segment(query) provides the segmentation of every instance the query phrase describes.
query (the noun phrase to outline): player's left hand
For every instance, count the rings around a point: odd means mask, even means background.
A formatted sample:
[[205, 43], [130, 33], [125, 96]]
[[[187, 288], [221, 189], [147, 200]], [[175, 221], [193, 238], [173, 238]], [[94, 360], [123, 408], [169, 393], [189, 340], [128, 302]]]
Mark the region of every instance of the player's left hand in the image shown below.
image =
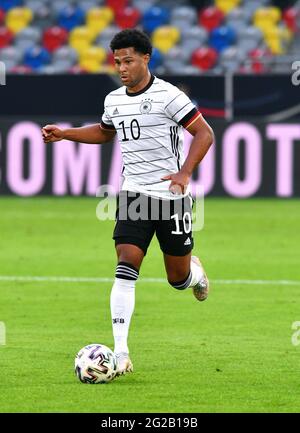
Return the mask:
[[189, 176], [185, 173], [179, 171], [179, 172], [168, 175], [161, 178], [163, 180], [171, 180], [171, 185], [170, 183], [169, 189], [172, 193], [176, 195], [180, 195], [185, 193], [188, 185], [189, 184], [190, 176]]

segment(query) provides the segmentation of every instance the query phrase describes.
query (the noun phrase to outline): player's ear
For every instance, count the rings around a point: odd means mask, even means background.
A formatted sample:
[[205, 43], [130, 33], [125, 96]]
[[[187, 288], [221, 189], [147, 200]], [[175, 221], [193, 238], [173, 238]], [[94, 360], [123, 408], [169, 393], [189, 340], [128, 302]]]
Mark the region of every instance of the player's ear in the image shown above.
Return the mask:
[[150, 60], [150, 53], [149, 55], [148, 53], [144, 55], [144, 60], [146, 64], [148, 64]]

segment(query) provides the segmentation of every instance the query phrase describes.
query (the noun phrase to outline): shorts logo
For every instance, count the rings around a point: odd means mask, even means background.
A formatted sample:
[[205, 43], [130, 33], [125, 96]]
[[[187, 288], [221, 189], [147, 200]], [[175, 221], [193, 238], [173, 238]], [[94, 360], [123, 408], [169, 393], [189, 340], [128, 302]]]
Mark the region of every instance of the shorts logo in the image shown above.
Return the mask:
[[113, 318], [112, 320], [113, 324], [121, 323], [125, 323], [125, 320], [122, 318]]
[[140, 106], [140, 112], [143, 114], [147, 114], [151, 111], [152, 107], [152, 105], [150, 101], [151, 100], [146, 100], [142, 101], [142, 102]]
[[184, 243], [185, 246], [191, 245], [191, 241], [189, 237], [188, 237]]

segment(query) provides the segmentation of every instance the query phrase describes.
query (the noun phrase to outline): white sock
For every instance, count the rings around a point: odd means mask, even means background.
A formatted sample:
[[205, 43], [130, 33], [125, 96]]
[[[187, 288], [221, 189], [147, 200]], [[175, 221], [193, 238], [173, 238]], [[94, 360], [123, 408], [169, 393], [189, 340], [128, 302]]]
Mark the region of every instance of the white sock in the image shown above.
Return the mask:
[[188, 287], [193, 287], [200, 281], [204, 274], [203, 273], [202, 268], [195, 263], [191, 260], [190, 269], [191, 275], [191, 279], [190, 283]]
[[129, 353], [127, 342], [130, 322], [134, 309], [135, 303], [135, 280], [131, 280], [116, 278], [112, 288], [110, 300], [112, 322], [114, 341], [114, 352], [117, 353], [124, 352]]

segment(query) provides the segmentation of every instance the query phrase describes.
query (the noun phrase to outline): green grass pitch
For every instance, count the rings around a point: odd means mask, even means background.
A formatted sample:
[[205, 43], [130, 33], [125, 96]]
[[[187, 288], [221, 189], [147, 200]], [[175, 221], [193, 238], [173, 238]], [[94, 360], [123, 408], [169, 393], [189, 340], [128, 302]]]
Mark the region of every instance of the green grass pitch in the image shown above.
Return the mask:
[[[190, 290], [179, 292], [162, 282], [138, 282], [136, 290], [136, 309], [132, 322], [129, 342], [135, 371], [106, 385], [89, 385], [80, 383], [73, 373], [75, 353], [88, 343], [103, 343], [113, 348], [109, 303], [111, 282], [65, 282], [4, 279], [4, 277], [50, 276], [113, 278], [116, 261], [112, 237], [113, 221], [98, 221], [95, 215], [98, 198], [0, 198], [0, 321], [6, 325], [6, 345], [0, 346], [0, 412], [96, 412], [100, 413], [145, 412], [300, 412], [299, 366], [300, 346], [292, 345], [292, 323], [300, 320], [299, 298], [300, 284], [299, 248], [300, 242], [300, 201], [250, 199], [252, 200], [205, 199], [205, 228], [195, 234], [196, 245], [194, 253], [201, 257], [211, 282], [212, 290], [207, 301], [200, 303], [195, 300]], [[156, 239], [151, 246], [140, 273], [141, 278], [164, 278], [163, 261]]]

